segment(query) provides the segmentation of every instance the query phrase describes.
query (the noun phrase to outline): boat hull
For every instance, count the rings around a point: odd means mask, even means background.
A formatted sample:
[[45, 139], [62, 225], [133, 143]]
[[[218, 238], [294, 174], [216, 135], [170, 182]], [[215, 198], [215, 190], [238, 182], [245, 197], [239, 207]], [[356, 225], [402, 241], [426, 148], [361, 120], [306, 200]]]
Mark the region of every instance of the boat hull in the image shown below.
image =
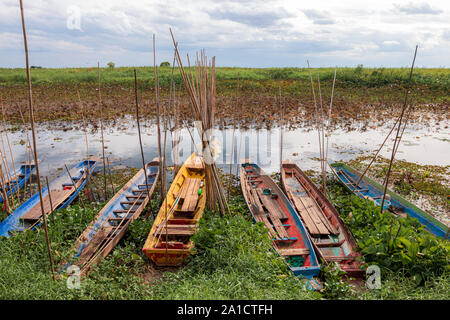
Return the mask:
[[194, 244], [190, 239], [197, 229], [206, 204], [205, 177], [205, 170], [202, 157], [193, 153], [186, 161], [178, 172], [169, 189], [166, 197], [156, 217], [142, 251], [158, 266], [178, 266], [182, 265], [186, 258], [195, 252]]
[[[76, 181], [74, 187], [67, 172], [50, 183], [49, 185], [51, 192], [57, 191], [61, 194], [61, 198], [51, 200], [55, 200], [53, 210], [59, 210], [65, 208], [70, 205], [84, 187], [86, 183], [86, 175], [89, 164], [91, 173], [94, 171], [97, 161], [93, 160], [83, 161], [72, 167], [70, 170], [72, 178]], [[41, 223], [40, 218], [41, 213], [40, 208], [40, 199], [39, 192], [38, 192], [20, 206], [4, 220], [0, 225], [0, 238], [3, 236], [9, 238], [16, 232], [21, 232], [29, 229], [33, 229], [39, 227]], [[49, 191], [46, 187], [42, 189], [42, 195], [44, 202], [45, 211], [49, 214], [52, 212], [49, 209], [49, 202], [44, 200], [49, 195]], [[28, 222], [22, 219], [33, 211], [38, 213]]]
[[[11, 184], [9, 184], [13, 186], [7, 188], [6, 192], [7, 196], [9, 196], [14, 193], [21, 189], [25, 184], [26, 181], [29, 181], [31, 176], [35, 170], [35, 166], [36, 165], [32, 164], [30, 165], [21, 165], [21, 167], [15, 172], [9, 175], [14, 178], [11, 178]], [[0, 203], [4, 202], [3, 201], [3, 192], [0, 192]]]
[[[346, 189], [362, 198], [370, 199], [373, 201], [380, 199], [383, 195], [384, 187], [373, 180], [367, 177], [363, 177], [359, 187], [355, 188], [356, 183], [359, 179], [361, 175], [358, 171], [342, 163], [333, 163], [328, 165], [330, 166], [334, 175], [336, 176], [338, 180]], [[393, 207], [399, 208], [401, 212], [415, 218], [431, 233], [439, 237], [448, 239], [448, 227], [427, 213], [406, 200], [397, 194], [387, 189], [387, 192], [391, 197], [390, 201]]]
[[295, 163], [284, 161], [282, 165], [281, 176], [282, 185], [284, 190], [296, 211], [297, 214], [306, 226], [311, 240], [319, 257], [323, 259], [327, 263], [335, 261], [339, 263], [340, 267], [346, 272], [346, 276], [359, 279], [363, 279], [365, 274], [362, 262], [359, 261], [361, 256], [356, 250], [357, 246], [355, 239], [351, 233], [340, 218], [339, 214], [332, 204], [301, 169]]
[[[83, 276], [93, 269], [93, 268], [100, 259], [106, 257], [114, 248], [124, 235], [130, 223], [139, 217], [145, 207], [153, 194], [159, 175], [159, 161], [156, 159], [146, 165], [146, 175], [143, 169], [139, 170], [109, 201], [100, 211], [90, 224], [77, 240], [74, 246], [75, 253], [72, 264], [79, 266]], [[71, 264], [63, 263], [65, 269]]]
[[[241, 180], [241, 186], [245, 200], [255, 222], [263, 222], [268, 230], [268, 235], [272, 238], [274, 247], [278, 254], [284, 258], [294, 275], [303, 277], [312, 280], [320, 274], [320, 268], [317, 257], [309, 237], [305, 228], [289, 201], [273, 180], [262, 171], [257, 164], [251, 163], [243, 163], [240, 168]], [[312, 288], [319, 289], [318, 285], [312, 284]], [[271, 194], [267, 194], [269, 189]], [[277, 219], [276, 213], [279, 214]], [[260, 199], [263, 203], [259, 203]], [[282, 221], [281, 224], [277, 220]]]

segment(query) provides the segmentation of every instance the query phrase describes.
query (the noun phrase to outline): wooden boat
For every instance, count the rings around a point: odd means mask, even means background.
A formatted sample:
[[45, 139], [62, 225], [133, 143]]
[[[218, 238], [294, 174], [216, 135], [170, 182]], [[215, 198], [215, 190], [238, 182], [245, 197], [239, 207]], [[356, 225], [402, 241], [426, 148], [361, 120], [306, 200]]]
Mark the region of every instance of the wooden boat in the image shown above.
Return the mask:
[[206, 202], [205, 177], [205, 168], [202, 156], [194, 153], [186, 160], [173, 181], [165, 199], [154, 222], [144, 246], [143, 251], [157, 266], [180, 266], [188, 256], [194, 252], [194, 244], [190, 239], [198, 227], [199, 222], [203, 214]]
[[[361, 175], [358, 171], [342, 163], [333, 163], [329, 164], [333, 173], [344, 186], [350, 191], [361, 197], [375, 202], [376, 205], [381, 206], [384, 187], [365, 175], [356, 189], [356, 185]], [[391, 198], [386, 200], [383, 209], [401, 217], [409, 216], [417, 219], [421, 224], [425, 226], [428, 231], [442, 238], [448, 239], [448, 232], [449, 228], [444, 224], [395, 193], [387, 189], [387, 194]]]
[[[67, 207], [77, 196], [80, 190], [85, 186], [86, 182], [88, 166], [91, 173], [93, 171], [97, 162], [96, 160], [85, 160], [72, 167], [69, 171], [70, 175], [66, 172], [49, 184], [50, 194], [53, 210], [58, 210]], [[10, 237], [16, 232], [20, 232], [37, 227], [41, 222], [42, 213], [40, 203], [39, 193], [38, 192], [20, 206], [3, 221], [0, 225], [0, 236]], [[44, 210], [48, 216], [51, 212], [51, 208], [49, 196], [49, 191], [46, 187], [42, 189], [42, 195], [44, 203]]]
[[[81, 271], [81, 275], [86, 275], [100, 259], [105, 257], [110, 253], [127, 231], [129, 224], [139, 216], [149, 201], [153, 193], [159, 177], [159, 160], [156, 158], [146, 165], [146, 175], [143, 168], [136, 173], [110, 200], [97, 215], [86, 229], [77, 240], [74, 246], [75, 254], [70, 264], [79, 266]], [[68, 267], [69, 263], [63, 263], [64, 267]]]
[[[35, 169], [35, 164], [22, 164], [15, 172], [11, 172], [9, 176], [10, 177], [5, 183], [5, 191], [7, 197], [19, 190], [24, 186], [25, 182], [30, 180], [30, 177], [33, 173]], [[0, 203], [3, 203], [3, 198], [4, 192], [0, 186]]]
[[359, 279], [363, 279], [365, 274], [361, 264], [357, 259], [361, 256], [356, 251], [357, 244], [351, 233], [339, 217], [339, 214], [331, 203], [308, 177], [296, 164], [289, 161], [282, 161], [281, 178], [283, 188], [305, 226], [307, 230], [319, 256], [323, 258], [325, 262], [331, 262], [335, 261], [339, 263], [341, 268], [347, 273], [347, 276]]
[[263, 222], [268, 230], [269, 235], [273, 241], [273, 245], [277, 252], [285, 258], [290, 268], [296, 276], [302, 276], [306, 278], [312, 279], [320, 274], [320, 267], [314, 249], [307, 232], [302, 222], [298, 217], [293, 207], [282, 191], [268, 175], [255, 163], [249, 163], [247, 159], [246, 162], [241, 164], [240, 173], [241, 187], [246, 202], [255, 222]]

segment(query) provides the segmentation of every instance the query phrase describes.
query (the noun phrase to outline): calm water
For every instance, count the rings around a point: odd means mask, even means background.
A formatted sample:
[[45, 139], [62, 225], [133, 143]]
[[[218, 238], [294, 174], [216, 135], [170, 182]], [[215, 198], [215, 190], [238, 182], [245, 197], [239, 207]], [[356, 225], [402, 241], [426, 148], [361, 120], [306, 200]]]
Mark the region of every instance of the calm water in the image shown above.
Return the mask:
[[[80, 130], [47, 129], [52, 125], [40, 124], [36, 126], [37, 138], [37, 145], [40, 162], [41, 175], [52, 178], [60, 174], [65, 164], [69, 167], [87, 157], [84, 132]], [[422, 125], [410, 125], [405, 132], [396, 158], [421, 164], [450, 165], [450, 130], [445, 128], [449, 123], [442, 120], [440, 125], [427, 127]], [[234, 136], [234, 164], [238, 163], [238, 159], [249, 158], [253, 161], [257, 161], [266, 172], [278, 171], [280, 152], [280, 128], [269, 130], [236, 130]], [[348, 131], [344, 129], [336, 129], [330, 134], [328, 157], [330, 161], [346, 160], [374, 152], [382, 142], [392, 126], [392, 121], [376, 129], [358, 130]], [[136, 122], [129, 117], [116, 125], [105, 129], [104, 133], [106, 149], [105, 153], [113, 167], [121, 166], [142, 167]], [[297, 163], [304, 170], [312, 169], [320, 171], [318, 142], [318, 133], [310, 127], [283, 131], [283, 158], [289, 158]], [[229, 166], [231, 150], [233, 129], [215, 130], [215, 143], [218, 154], [217, 162], [219, 166]], [[157, 131], [155, 126], [147, 122], [141, 126], [145, 160], [149, 161], [158, 155]], [[184, 161], [198, 147], [199, 141], [198, 134], [195, 128], [190, 128], [195, 144], [193, 143], [187, 127], [179, 131], [181, 139], [179, 147], [180, 160]], [[26, 133], [17, 131], [9, 134], [16, 165], [25, 160], [25, 146], [19, 142], [26, 139]], [[89, 126], [89, 150], [91, 155], [101, 157], [101, 137], [99, 129], [93, 133]], [[166, 147], [169, 165], [172, 164], [172, 144], [170, 132], [168, 132]], [[382, 150], [381, 155], [390, 159], [393, 135]]]

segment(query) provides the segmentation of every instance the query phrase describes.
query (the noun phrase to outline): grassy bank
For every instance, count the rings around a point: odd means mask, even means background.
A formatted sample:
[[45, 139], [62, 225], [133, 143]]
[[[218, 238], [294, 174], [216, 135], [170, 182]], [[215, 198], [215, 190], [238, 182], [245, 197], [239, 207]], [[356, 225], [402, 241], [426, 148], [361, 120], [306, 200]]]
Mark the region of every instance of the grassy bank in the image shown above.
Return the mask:
[[[0, 239], [0, 299], [450, 299], [449, 244], [426, 233], [414, 219], [402, 221], [394, 220], [389, 216], [382, 216], [373, 204], [348, 193], [337, 183], [329, 180], [329, 195], [342, 217], [353, 233], [367, 265], [378, 264], [382, 270], [382, 288], [378, 290], [355, 289], [340, 279], [340, 271], [333, 265], [323, 266], [324, 288], [321, 292], [305, 291], [303, 282], [292, 275], [284, 261], [273, 250], [271, 242], [262, 224], [254, 224], [241, 194], [237, 179], [233, 179], [231, 215], [222, 217], [213, 212], [206, 212], [194, 239], [198, 253], [190, 257], [182, 269], [155, 268], [142, 252], [142, 247], [152, 224], [152, 219], [147, 220], [140, 218], [132, 223], [124, 238], [108, 257], [86, 278], [81, 281], [81, 290], [67, 289], [65, 273], [55, 283], [51, 279], [43, 229], [37, 232], [29, 231], [9, 239]], [[54, 219], [49, 219], [50, 238], [56, 265], [69, 256], [74, 242], [102, 206], [99, 202], [88, 204], [84, 210], [77, 201], [67, 209], [57, 212]], [[387, 238], [391, 224], [399, 236]], [[152, 205], [156, 210], [160, 203], [156, 196]], [[121, 173], [124, 182], [127, 177]], [[99, 183], [102, 176], [97, 176]]]

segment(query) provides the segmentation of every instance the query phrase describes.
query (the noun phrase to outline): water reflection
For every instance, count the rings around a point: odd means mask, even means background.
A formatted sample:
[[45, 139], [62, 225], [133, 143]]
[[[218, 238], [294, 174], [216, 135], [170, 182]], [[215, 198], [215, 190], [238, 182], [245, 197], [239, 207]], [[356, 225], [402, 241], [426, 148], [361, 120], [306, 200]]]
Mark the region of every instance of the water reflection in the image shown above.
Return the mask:
[[[240, 159], [249, 158], [257, 163], [267, 172], [279, 171], [280, 141], [280, 128], [274, 128], [270, 130], [259, 129], [235, 130], [233, 143], [233, 129], [214, 130], [214, 140], [218, 166], [228, 168], [233, 144], [233, 164], [238, 164]], [[58, 129], [49, 129], [48, 124], [39, 124], [36, 129], [39, 158], [41, 162], [41, 176], [57, 177], [66, 163], [69, 167], [86, 157], [85, 135], [79, 124], [71, 126], [76, 130]], [[444, 127], [449, 124], [444, 122], [437, 126], [429, 127], [413, 125], [406, 129], [396, 158], [421, 164], [442, 165], [450, 165], [450, 131]], [[335, 129], [329, 139], [329, 149], [328, 156], [329, 160], [347, 160], [358, 156], [372, 153], [384, 139], [394, 123], [390, 122], [375, 129], [349, 131], [345, 129]], [[114, 126], [109, 127], [104, 130], [106, 154], [112, 166], [142, 167], [136, 124], [132, 119], [127, 119]], [[283, 157], [292, 159], [303, 169], [320, 170], [317, 131], [312, 128], [300, 128], [292, 130], [283, 130]], [[200, 150], [200, 140], [196, 129], [191, 126], [189, 135], [188, 127], [180, 130], [179, 156], [182, 162], [194, 151]], [[149, 161], [158, 155], [157, 133], [156, 126], [147, 122], [142, 128], [142, 136], [145, 160]], [[25, 159], [25, 144], [26, 134], [22, 130], [10, 133], [16, 167]], [[100, 132], [89, 126], [89, 153], [93, 156], [101, 156], [101, 147]], [[172, 139], [169, 131], [167, 138], [168, 165], [173, 164], [172, 155]], [[389, 158], [392, 151], [393, 135], [381, 152], [382, 156]], [[236, 172], [235, 165], [232, 172]], [[191, 136], [195, 139], [193, 144]]]

